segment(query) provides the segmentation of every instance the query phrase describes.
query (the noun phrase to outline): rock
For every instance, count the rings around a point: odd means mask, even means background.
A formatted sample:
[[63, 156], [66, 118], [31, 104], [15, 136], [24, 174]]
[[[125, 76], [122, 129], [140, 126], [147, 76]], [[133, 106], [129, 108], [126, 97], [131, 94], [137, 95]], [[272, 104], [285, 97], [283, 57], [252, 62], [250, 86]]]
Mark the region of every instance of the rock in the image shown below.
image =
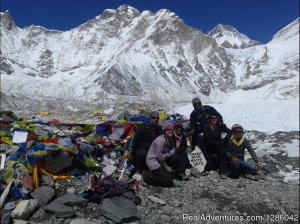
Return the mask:
[[26, 224], [29, 222], [22, 220], [18, 219], [14, 219], [13, 222], [13, 224]]
[[81, 219], [76, 219], [72, 220], [69, 224], [92, 224], [92, 223], [89, 219], [83, 218], [79, 218]]
[[174, 206], [177, 207], [181, 207], [182, 205], [182, 203], [181, 202], [177, 200], [174, 200], [170, 203]]
[[134, 202], [131, 200], [121, 197], [115, 197], [111, 198], [107, 198], [102, 200], [101, 205], [101, 211], [102, 215], [115, 222], [118, 223], [133, 222], [141, 218], [141, 217]]
[[263, 191], [259, 192], [262, 194], [260, 195], [268, 196], [269, 194], [267, 192]]
[[86, 206], [87, 201], [85, 199], [73, 194], [66, 194], [64, 195], [59, 197], [52, 202], [54, 202], [60, 204], [66, 205], [67, 206], [77, 206], [81, 207]]
[[257, 175], [255, 175], [255, 178], [259, 180], [266, 180], [267, 178], [264, 172], [260, 170], [258, 172], [257, 170]]
[[158, 224], [161, 223], [157, 220], [153, 218], [144, 218], [140, 220], [140, 224]]
[[32, 197], [37, 200], [39, 205], [42, 206], [46, 205], [55, 195], [55, 191], [52, 187], [48, 186], [44, 186], [37, 189], [32, 193], [31, 194]]
[[243, 181], [240, 181], [237, 185], [238, 188], [242, 188], [246, 187], [246, 182], [242, 180]]
[[43, 164], [43, 168], [50, 173], [54, 173], [54, 174], [58, 172], [71, 166], [72, 162], [72, 157], [66, 152], [58, 152], [60, 153], [56, 153], [47, 155], [45, 161], [47, 161]]
[[10, 224], [11, 222], [11, 216], [10, 212], [3, 212], [5, 213], [0, 213], [0, 217], [1, 217], [0, 221], [2, 221], [0, 223], [3, 224]]
[[44, 216], [46, 214], [42, 208], [41, 208], [36, 212], [32, 215], [33, 220], [34, 219], [37, 219]]
[[157, 204], [165, 205], [167, 203], [165, 201], [156, 197], [152, 196], [148, 196], [147, 198], [151, 201]]
[[68, 194], [75, 194], [75, 188], [71, 187], [72, 188], [68, 188], [67, 191]]
[[12, 211], [11, 215], [13, 218], [22, 219], [26, 219], [34, 212], [38, 205], [38, 201], [34, 199], [29, 199], [31, 200], [24, 200], [20, 201], [16, 208]]
[[72, 208], [59, 203], [53, 202], [51, 202], [51, 203], [43, 207], [43, 209], [45, 212], [54, 213], [55, 216], [59, 218], [68, 218], [73, 217], [75, 213], [74, 212]]
[[117, 167], [113, 165], [110, 165], [103, 168], [103, 173], [105, 176], [109, 176], [115, 173], [115, 172], [117, 168]]
[[42, 183], [43, 182], [47, 185], [53, 187], [55, 186], [55, 183], [52, 176], [47, 176], [43, 175], [41, 179], [42, 179]]
[[267, 198], [263, 200], [263, 202], [268, 203], [272, 202], [271, 201], [271, 200]]
[[286, 168], [291, 171], [293, 170], [293, 166], [291, 165], [286, 165]]
[[92, 209], [97, 206], [97, 204], [92, 202], [87, 204], [87, 209]]
[[200, 177], [201, 177], [201, 172], [199, 171], [200, 170], [195, 167], [194, 167], [189, 171], [191, 171], [191, 175], [197, 178]]
[[59, 189], [60, 188], [60, 184], [56, 182], [55, 185], [55, 189]]
[[179, 188], [183, 187], [183, 185], [182, 181], [180, 181], [176, 179], [173, 180], [174, 187], [178, 187]]
[[170, 222], [170, 217], [164, 214], [163, 213], [160, 217], [160, 220], [164, 223], [168, 222], [169, 220]]

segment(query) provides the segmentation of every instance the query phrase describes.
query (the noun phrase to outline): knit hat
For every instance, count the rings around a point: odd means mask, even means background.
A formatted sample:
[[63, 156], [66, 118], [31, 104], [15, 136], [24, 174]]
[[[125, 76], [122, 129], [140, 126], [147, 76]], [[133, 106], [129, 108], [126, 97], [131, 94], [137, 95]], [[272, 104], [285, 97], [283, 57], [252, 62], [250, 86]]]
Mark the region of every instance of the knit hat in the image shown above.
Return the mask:
[[149, 113], [149, 116], [152, 117], [159, 117], [159, 113], [157, 111], [153, 111]]
[[238, 124], [234, 124], [231, 129], [233, 131], [236, 129], [241, 129], [243, 132], [243, 127], [242, 126]]
[[170, 129], [174, 130], [173, 129], [173, 125], [169, 124], [168, 124], [164, 126], [163, 129], [164, 131]]
[[209, 118], [214, 117], [219, 117], [217, 113], [215, 112], [211, 112], [213, 113], [209, 114]]
[[196, 97], [192, 99], [192, 104], [197, 103], [195, 102], [200, 102], [201, 104], [201, 102], [200, 98]]
[[174, 129], [182, 129], [183, 131], [183, 125], [181, 124], [175, 124], [174, 127]]

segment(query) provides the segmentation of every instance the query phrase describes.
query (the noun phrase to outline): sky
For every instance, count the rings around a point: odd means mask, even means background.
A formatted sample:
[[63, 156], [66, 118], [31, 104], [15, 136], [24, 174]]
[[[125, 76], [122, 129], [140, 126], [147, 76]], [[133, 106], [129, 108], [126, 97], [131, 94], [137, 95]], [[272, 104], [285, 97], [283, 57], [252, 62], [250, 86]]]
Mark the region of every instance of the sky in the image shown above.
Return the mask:
[[274, 34], [287, 25], [299, 17], [299, 0], [0, 0], [1, 4], [1, 12], [9, 10], [17, 25], [22, 28], [31, 25], [38, 25], [50, 29], [63, 30], [68, 30], [76, 27], [90, 19], [94, 18], [108, 8], [116, 9], [123, 4], [127, 4], [138, 9], [139, 11], [150, 10], [154, 13], [160, 9], [165, 8], [175, 13], [184, 20], [186, 24], [200, 30], [205, 33], [221, 23], [232, 26], [252, 39], [265, 43], [269, 42]]

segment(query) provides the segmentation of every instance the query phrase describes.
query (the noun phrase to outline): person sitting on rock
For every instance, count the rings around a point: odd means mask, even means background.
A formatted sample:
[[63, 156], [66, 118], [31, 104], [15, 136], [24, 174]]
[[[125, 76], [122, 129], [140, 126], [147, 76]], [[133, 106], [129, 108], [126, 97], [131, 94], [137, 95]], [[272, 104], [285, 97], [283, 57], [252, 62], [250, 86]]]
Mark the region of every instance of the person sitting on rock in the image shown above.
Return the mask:
[[180, 160], [180, 156], [175, 153], [176, 148], [175, 148], [173, 136], [173, 125], [165, 125], [164, 128], [164, 133], [155, 139], [153, 143], [151, 144], [146, 160], [147, 165], [150, 171], [144, 171], [143, 176], [143, 180], [148, 184], [164, 187], [172, 187], [174, 183], [173, 182], [174, 177], [172, 173], [171, 174], [172, 169], [176, 170], [179, 164]]
[[[241, 174], [244, 175], [246, 174], [257, 175], [257, 171], [260, 169], [260, 165], [259, 165], [257, 156], [250, 143], [243, 134], [243, 128], [240, 124], [236, 124], [232, 126], [232, 134], [229, 139], [227, 149], [227, 155], [230, 162], [229, 164], [230, 172], [230, 176], [233, 178], [238, 178]], [[247, 149], [255, 163], [255, 167], [254, 167], [248, 162], [244, 160], [245, 150], [246, 149]]]
[[179, 175], [182, 180], [186, 180], [190, 179], [185, 175], [185, 171], [186, 169], [190, 169], [192, 168], [192, 164], [191, 166], [186, 150], [187, 150], [187, 143], [186, 136], [183, 132], [184, 129], [183, 128], [182, 124], [175, 124], [174, 127], [174, 144], [176, 148], [176, 154], [180, 156], [180, 164], [179, 162], [177, 169], [176, 167], [176, 171]]
[[[226, 159], [227, 161], [226, 153], [226, 149], [225, 147], [230, 136], [231, 130], [227, 128], [227, 127], [224, 123], [220, 124], [216, 113], [212, 113], [209, 119], [209, 123], [205, 124], [203, 130], [203, 135], [204, 149], [207, 163], [204, 169], [204, 171], [208, 171], [215, 170], [219, 169], [220, 177], [222, 178], [226, 178]], [[223, 140], [222, 138], [222, 133], [227, 133], [227, 135]]]
[[[145, 124], [138, 126], [138, 127], [133, 138], [132, 145], [132, 161], [135, 168], [141, 175], [143, 171], [148, 169], [146, 163], [146, 159], [149, 148], [152, 142], [159, 136], [163, 133], [162, 129], [159, 125], [159, 113], [155, 111], [154, 111], [149, 114], [150, 118], [150, 120], [149, 124]], [[125, 156], [126, 158], [127, 153], [128, 152], [124, 152]]]

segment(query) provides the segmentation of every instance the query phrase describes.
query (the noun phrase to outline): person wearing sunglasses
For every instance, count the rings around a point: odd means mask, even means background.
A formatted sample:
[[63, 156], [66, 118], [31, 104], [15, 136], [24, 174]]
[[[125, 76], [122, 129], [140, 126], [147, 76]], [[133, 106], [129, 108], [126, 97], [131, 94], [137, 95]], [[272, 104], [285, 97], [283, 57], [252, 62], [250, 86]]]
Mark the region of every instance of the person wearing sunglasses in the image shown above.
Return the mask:
[[143, 171], [143, 179], [147, 184], [164, 187], [172, 187], [174, 183], [173, 182], [174, 177], [171, 171], [175, 171], [175, 174], [179, 163], [180, 163], [180, 156], [174, 153], [176, 149], [173, 140], [173, 125], [164, 125], [164, 133], [155, 139], [153, 143], [152, 143], [148, 152], [146, 162], [148, 167], [150, 171]]
[[[205, 156], [207, 163], [203, 171], [219, 170], [220, 178], [227, 178], [226, 173], [226, 159], [227, 161], [226, 152], [226, 146], [231, 133], [231, 130], [224, 124], [220, 124], [216, 113], [211, 114], [209, 119], [209, 123], [205, 124], [203, 131], [203, 140], [204, 144]], [[222, 140], [222, 133], [227, 133], [226, 137]]]
[[[260, 165], [259, 165], [257, 156], [250, 143], [246, 138], [243, 133], [243, 128], [240, 124], [236, 124], [232, 126], [232, 133], [233, 133], [230, 137], [228, 142], [227, 155], [230, 162], [229, 164], [230, 172], [230, 176], [233, 178], [237, 178], [241, 175], [246, 175], [248, 174], [253, 175], [257, 175], [257, 171], [260, 170]], [[253, 166], [248, 162], [244, 160], [245, 150], [246, 148], [249, 152], [251, 156], [254, 161], [255, 167]]]
[[159, 113], [156, 111], [152, 111], [149, 115], [150, 119], [149, 120], [149, 124], [145, 124], [138, 126], [133, 139], [132, 146], [132, 162], [135, 168], [131, 174], [132, 175], [137, 171], [142, 175], [143, 171], [148, 169], [146, 163], [146, 157], [151, 144], [155, 139], [163, 133], [161, 126], [159, 126]]
[[192, 102], [194, 109], [190, 115], [190, 130], [187, 137], [191, 138], [191, 143], [192, 151], [194, 150], [196, 145], [200, 148], [202, 152], [204, 151], [203, 138], [202, 139], [203, 129], [204, 125], [208, 122], [210, 114], [216, 114], [221, 125], [223, 123], [223, 119], [220, 113], [214, 108], [210, 106], [206, 105], [202, 105], [202, 103], [200, 99], [196, 97], [192, 99]]

